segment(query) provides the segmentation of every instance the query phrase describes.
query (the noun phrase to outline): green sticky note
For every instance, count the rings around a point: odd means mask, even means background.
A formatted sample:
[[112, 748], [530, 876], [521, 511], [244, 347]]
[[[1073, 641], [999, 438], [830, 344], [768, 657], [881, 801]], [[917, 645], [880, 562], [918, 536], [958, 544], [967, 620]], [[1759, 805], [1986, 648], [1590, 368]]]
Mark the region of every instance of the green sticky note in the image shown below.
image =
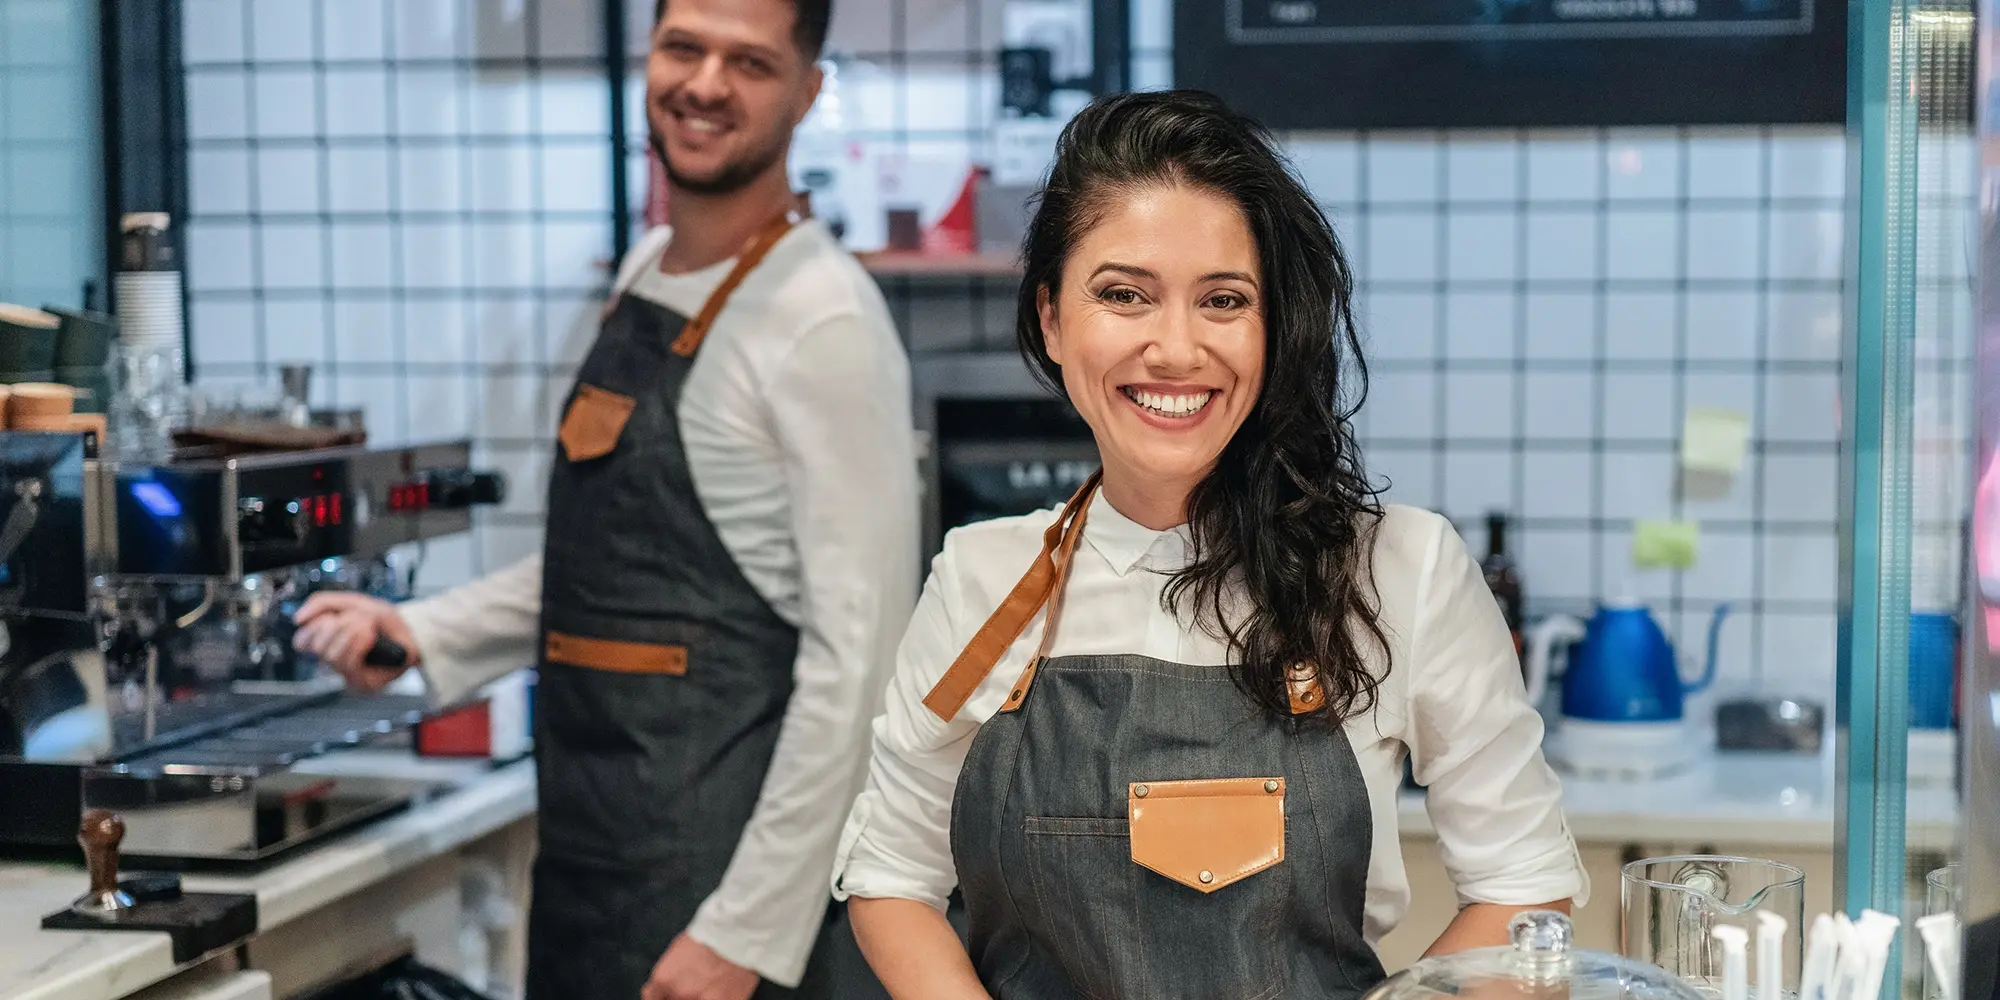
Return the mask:
[[1734, 476], [1744, 465], [1749, 437], [1749, 419], [1742, 411], [1709, 407], [1691, 407], [1686, 414], [1682, 435], [1681, 460], [1684, 469]]
[[1636, 522], [1632, 542], [1632, 560], [1636, 566], [1644, 568], [1659, 568], [1686, 569], [1694, 565], [1699, 537], [1697, 523], [1681, 521], [1642, 520]]

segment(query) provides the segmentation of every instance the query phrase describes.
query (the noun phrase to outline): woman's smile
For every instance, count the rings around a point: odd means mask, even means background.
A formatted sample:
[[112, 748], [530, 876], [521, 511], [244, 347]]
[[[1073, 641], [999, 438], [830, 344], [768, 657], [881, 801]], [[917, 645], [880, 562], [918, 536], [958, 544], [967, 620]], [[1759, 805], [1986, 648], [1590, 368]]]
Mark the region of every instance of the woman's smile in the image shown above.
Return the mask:
[[1164, 429], [1186, 429], [1197, 423], [1209, 413], [1209, 404], [1219, 394], [1214, 388], [1149, 385], [1122, 385], [1119, 390], [1148, 421]]

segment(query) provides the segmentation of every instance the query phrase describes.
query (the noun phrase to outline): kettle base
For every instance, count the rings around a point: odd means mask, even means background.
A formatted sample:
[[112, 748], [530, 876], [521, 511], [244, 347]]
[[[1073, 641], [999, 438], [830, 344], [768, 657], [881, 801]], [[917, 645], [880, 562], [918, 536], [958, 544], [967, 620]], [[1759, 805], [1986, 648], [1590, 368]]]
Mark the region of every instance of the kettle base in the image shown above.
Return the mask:
[[1561, 771], [1579, 776], [1632, 780], [1649, 780], [1668, 776], [1688, 768], [1700, 753], [1695, 731], [1683, 719], [1669, 722], [1605, 722], [1564, 717], [1545, 742], [1550, 761]]

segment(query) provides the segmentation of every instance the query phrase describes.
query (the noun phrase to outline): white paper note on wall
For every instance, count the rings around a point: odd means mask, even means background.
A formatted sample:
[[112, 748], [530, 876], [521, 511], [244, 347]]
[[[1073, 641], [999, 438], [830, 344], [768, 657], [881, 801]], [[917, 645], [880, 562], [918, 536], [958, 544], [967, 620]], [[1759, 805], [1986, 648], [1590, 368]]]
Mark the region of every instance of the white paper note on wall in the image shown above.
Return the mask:
[[993, 181], [1001, 186], [1039, 186], [1053, 159], [1057, 139], [1066, 121], [1055, 118], [1013, 118], [996, 121], [994, 128], [994, 150]]

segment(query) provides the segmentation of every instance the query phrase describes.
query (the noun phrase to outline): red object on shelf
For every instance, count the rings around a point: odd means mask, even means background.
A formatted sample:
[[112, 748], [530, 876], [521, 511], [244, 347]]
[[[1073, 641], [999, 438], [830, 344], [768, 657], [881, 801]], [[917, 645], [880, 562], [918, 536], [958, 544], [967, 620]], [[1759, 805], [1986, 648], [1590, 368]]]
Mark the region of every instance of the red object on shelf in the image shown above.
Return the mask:
[[975, 245], [974, 221], [975, 217], [974, 199], [979, 170], [975, 168], [969, 171], [956, 199], [925, 233], [922, 242], [923, 252], [935, 254], [971, 254]]
[[493, 751], [492, 724], [489, 702], [482, 700], [424, 720], [416, 728], [416, 750], [420, 756], [467, 757], [490, 757]]

